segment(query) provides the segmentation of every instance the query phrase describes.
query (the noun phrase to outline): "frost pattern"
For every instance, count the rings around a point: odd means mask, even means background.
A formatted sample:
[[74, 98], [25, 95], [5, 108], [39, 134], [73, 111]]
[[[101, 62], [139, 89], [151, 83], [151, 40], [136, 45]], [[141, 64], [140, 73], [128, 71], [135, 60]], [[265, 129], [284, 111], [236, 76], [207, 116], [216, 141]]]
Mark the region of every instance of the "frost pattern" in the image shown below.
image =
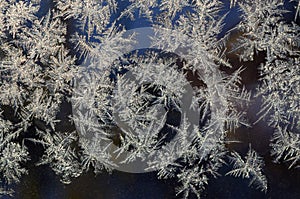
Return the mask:
[[[21, 176], [27, 174], [26, 167], [31, 155], [26, 146], [27, 141], [34, 142], [45, 150], [36, 165], [49, 165], [65, 184], [71, 183], [73, 179], [91, 170], [96, 174], [105, 170], [109, 172], [121, 165], [127, 165], [141, 159], [149, 171], [156, 170], [158, 179], [175, 178], [179, 184], [175, 191], [179, 197], [188, 198], [192, 195], [200, 198], [211, 177], [219, 177], [219, 170], [227, 160], [227, 149], [225, 145], [228, 133], [242, 125], [250, 126], [245, 119], [245, 110], [251, 99], [251, 94], [241, 85], [241, 68], [229, 75], [222, 71], [222, 67], [231, 68], [230, 64], [223, 55], [225, 38], [219, 38], [224, 22], [219, 13], [223, 6], [220, 0], [146, 0], [140, 1], [130, 0], [122, 6], [123, 1], [69, 0], [53, 0], [49, 5], [49, 10], [41, 17], [40, 0], [2, 0], [0, 4], [0, 114], [0, 171], [1, 175], [0, 182], [4, 187], [0, 187], [0, 195], [12, 195], [11, 185], [20, 181]], [[259, 119], [266, 119], [275, 130], [270, 146], [276, 163], [284, 160], [290, 163], [290, 168], [299, 167], [300, 152], [299, 125], [300, 110], [299, 27], [295, 22], [287, 23], [283, 18], [283, 0], [251, 1], [230, 1], [230, 7], [238, 6], [242, 12], [242, 20], [236, 28], [242, 33], [236, 49], [240, 54], [241, 60], [252, 61], [256, 52], [266, 52], [265, 62], [260, 66], [260, 85], [255, 96], [262, 98], [262, 106]], [[244, 159], [236, 152], [232, 152], [230, 158], [234, 168], [226, 174], [251, 179], [250, 184], [255, 184], [262, 191], [267, 191], [267, 181], [262, 171], [263, 160], [251, 147]], [[141, 17], [148, 18], [156, 34], [152, 41], [152, 48], [167, 49], [167, 52], [132, 52], [123, 56], [135, 42], [135, 35], [124, 37], [126, 31], [120, 21], [125, 20], [134, 20]], [[73, 113], [67, 116], [77, 126], [71, 130], [60, 130], [61, 123], [60, 116], [64, 105], [73, 103]], [[194, 111], [199, 115], [200, 121], [194, 121], [184, 110]], [[188, 92], [192, 92], [192, 98], [186, 103], [181, 102]], [[173, 123], [168, 120], [179, 115], [180, 124]], [[184, 58], [171, 53], [178, 51], [184, 52]], [[300, 11], [298, 3], [295, 19]]]
[[279, 0], [273, 1], [258, 1], [254, 0], [248, 3], [241, 3], [240, 6], [243, 12], [244, 19], [239, 25], [240, 30], [242, 31], [244, 36], [241, 40], [241, 59], [248, 60], [252, 60], [255, 52], [261, 51], [266, 52], [266, 57], [265, 61], [260, 67], [261, 84], [256, 95], [262, 97], [262, 104], [260, 114], [260, 119], [264, 118], [268, 120], [270, 126], [275, 129], [272, 146], [273, 150], [271, 154], [275, 156], [275, 161], [284, 160], [292, 160], [290, 167], [295, 166], [299, 166], [299, 145], [297, 144], [300, 130], [299, 126], [300, 112], [300, 100], [299, 95], [300, 91], [299, 44], [299, 36], [300, 30], [298, 25], [294, 23], [288, 24], [284, 21], [283, 14], [288, 11], [283, 10], [283, 1]]

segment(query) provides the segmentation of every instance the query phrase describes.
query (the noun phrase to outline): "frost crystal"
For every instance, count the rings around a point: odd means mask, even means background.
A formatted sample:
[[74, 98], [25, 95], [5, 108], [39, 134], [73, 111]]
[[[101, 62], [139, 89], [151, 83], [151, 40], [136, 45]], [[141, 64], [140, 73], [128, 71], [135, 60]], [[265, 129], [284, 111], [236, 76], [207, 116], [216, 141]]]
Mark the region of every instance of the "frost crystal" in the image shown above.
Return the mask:
[[230, 157], [231, 161], [233, 164], [233, 170], [227, 173], [226, 175], [231, 175], [237, 177], [242, 176], [240, 177], [247, 178], [251, 178], [250, 184], [248, 185], [256, 184], [259, 189], [266, 192], [267, 190], [267, 181], [266, 177], [262, 174], [262, 168], [264, 165], [262, 158], [253, 150], [250, 148], [244, 160], [237, 152], [233, 152]]

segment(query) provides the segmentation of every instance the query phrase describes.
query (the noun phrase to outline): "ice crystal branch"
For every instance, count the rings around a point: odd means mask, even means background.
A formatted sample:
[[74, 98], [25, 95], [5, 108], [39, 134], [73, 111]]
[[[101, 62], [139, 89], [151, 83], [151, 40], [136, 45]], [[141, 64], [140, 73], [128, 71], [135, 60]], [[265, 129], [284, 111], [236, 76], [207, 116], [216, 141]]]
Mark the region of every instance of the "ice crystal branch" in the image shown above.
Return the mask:
[[264, 165], [262, 158], [253, 150], [252, 151], [251, 146], [245, 158], [243, 158], [236, 152], [232, 152], [230, 157], [231, 161], [233, 164], [233, 170], [227, 173], [226, 175], [231, 175], [235, 177], [249, 178], [251, 179], [249, 185], [255, 184], [259, 189], [266, 192], [267, 190], [267, 180], [265, 176], [264, 176], [262, 172], [262, 168]]
[[60, 15], [67, 19], [71, 18], [78, 19], [80, 25], [79, 26], [82, 32], [86, 32], [89, 39], [94, 33], [94, 30], [97, 34], [101, 34], [105, 30], [107, 26], [110, 22], [111, 16], [116, 9], [117, 4], [115, 0], [104, 1], [88, 0], [54, 0], [57, 2], [56, 6], [59, 11]]
[[82, 172], [74, 150], [71, 148], [71, 144], [77, 139], [75, 133], [65, 134], [67, 133], [56, 133], [53, 135], [47, 130], [43, 132], [37, 129], [38, 134], [42, 138], [39, 140], [31, 139], [33, 142], [42, 144], [46, 150], [45, 151], [43, 156], [37, 164], [38, 165], [50, 164], [51, 167], [56, 174], [61, 176], [61, 181], [66, 184], [70, 183], [72, 177], [78, 177]]
[[289, 168], [294, 167], [292, 166], [299, 167], [300, 157], [300, 139], [299, 134], [295, 134], [287, 130], [287, 126], [282, 129], [283, 128], [279, 127], [276, 130], [272, 139], [273, 143], [271, 145], [272, 149], [271, 154], [276, 157], [275, 160], [277, 162], [282, 159], [287, 161], [291, 163], [290, 164]]

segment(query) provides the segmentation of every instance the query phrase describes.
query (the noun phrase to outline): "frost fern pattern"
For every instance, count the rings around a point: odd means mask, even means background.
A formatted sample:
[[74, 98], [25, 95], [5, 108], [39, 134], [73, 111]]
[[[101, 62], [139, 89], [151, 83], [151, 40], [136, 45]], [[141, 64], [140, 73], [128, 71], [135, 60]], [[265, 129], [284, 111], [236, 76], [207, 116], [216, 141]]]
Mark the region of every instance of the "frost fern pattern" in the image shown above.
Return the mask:
[[[249, 128], [255, 124], [247, 121], [247, 109], [255, 97], [261, 99], [261, 110], [257, 117], [257, 122], [265, 120], [274, 132], [270, 141], [271, 153], [275, 163], [288, 162], [288, 169], [298, 169], [300, 157], [300, 107], [299, 26], [297, 22], [300, 2], [296, 2], [294, 21], [288, 22], [283, 18], [286, 11], [282, 0], [251, 1], [235, 0], [228, 2], [216, 0], [117, 0], [52, 0], [42, 4], [40, 0], [1, 0], [0, 5], [0, 172], [0, 196], [13, 196], [12, 184], [19, 183], [23, 175], [28, 175], [28, 164], [33, 163], [37, 166], [48, 165], [60, 178], [62, 183], [69, 184], [75, 179], [91, 170], [96, 174], [118, 170], [141, 167], [140, 172], [156, 171], [158, 179], [173, 179], [177, 184], [175, 197], [188, 198], [193, 194], [199, 199], [209, 184], [209, 179], [219, 177], [221, 167], [233, 167], [226, 175], [251, 179], [249, 184], [264, 192], [268, 192], [267, 178], [264, 174], [264, 159], [250, 146], [246, 157], [230, 149], [229, 135], [242, 126]], [[243, 68], [235, 68], [225, 56], [227, 41], [234, 30], [240, 34], [232, 50], [239, 55], [241, 61], [253, 62], [259, 52], [266, 54], [264, 60], [258, 68], [260, 80], [254, 94], [245, 88], [242, 79]], [[140, 36], [135, 34], [128, 35], [128, 26], [124, 21], [134, 23], [142, 18], [154, 33], [148, 49], [130, 51]], [[241, 12], [240, 22], [227, 34], [223, 34], [225, 16], [221, 15], [223, 9], [239, 8]], [[40, 147], [44, 153], [37, 162], [33, 162], [29, 147], [33, 143]]]

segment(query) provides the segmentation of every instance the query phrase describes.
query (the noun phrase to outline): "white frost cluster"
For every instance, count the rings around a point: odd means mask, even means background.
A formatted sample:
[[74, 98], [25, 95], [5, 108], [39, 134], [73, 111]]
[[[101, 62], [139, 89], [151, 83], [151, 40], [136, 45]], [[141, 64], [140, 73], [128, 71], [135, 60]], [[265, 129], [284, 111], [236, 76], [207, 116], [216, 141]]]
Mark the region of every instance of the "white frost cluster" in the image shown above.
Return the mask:
[[299, 49], [300, 45], [300, 26], [294, 23], [288, 24], [282, 15], [286, 12], [283, 8], [284, 2], [280, 0], [272, 1], [262, 1], [254, 0], [247, 3], [242, 3], [241, 8], [244, 20], [239, 24], [239, 28], [243, 35], [240, 41], [241, 59], [252, 60], [255, 52], [262, 51], [266, 53], [266, 57], [265, 62], [261, 64], [259, 72], [261, 84], [258, 89], [257, 96], [262, 98], [261, 112], [259, 113], [260, 119], [266, 119], [271, 127], [275, 128], [275, 132], [270, 145], [273, 148], [271, 153], [275, 158], [276, 162], [283, 160], [290, 161], [290, 167], [294, 166], [298, 168], [300, 157], [300, 145], [299, 141], [300, 123], [300, 76], [299, 57], [300, 53]]

